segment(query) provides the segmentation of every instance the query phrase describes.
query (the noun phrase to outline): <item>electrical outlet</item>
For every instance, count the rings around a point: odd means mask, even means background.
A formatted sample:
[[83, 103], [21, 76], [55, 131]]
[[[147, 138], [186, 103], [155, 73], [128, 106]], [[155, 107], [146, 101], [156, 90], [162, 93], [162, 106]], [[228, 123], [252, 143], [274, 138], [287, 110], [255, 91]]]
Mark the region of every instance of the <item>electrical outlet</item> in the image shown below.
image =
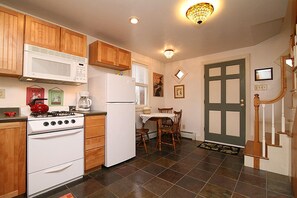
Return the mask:
[[185, 124], [183, 124], [182, 127], [182, 129], [185, 129]]
[[0, 99], [5, 99], [5, 89], [0, 89]]

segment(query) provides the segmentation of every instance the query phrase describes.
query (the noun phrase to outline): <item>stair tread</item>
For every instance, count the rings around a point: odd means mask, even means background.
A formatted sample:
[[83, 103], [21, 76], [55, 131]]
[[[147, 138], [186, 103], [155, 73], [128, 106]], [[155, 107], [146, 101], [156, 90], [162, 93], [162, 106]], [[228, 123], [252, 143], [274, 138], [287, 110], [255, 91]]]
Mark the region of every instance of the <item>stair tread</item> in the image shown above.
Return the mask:
[[288, 136], [291, 137], [293, 136], [291, 132], [287, 130], [284, 132], [280, 132], [282, 131], [277, 132], [277, 134], [283, 134]]
[[244, 155], [250, 156], [253, 157], [257, 157], [263, 159], [267, 159], [267, 160], [270, 158], [264, 157], [262, 155], [262, 144], [260, 141], [259, 144], [254, 144], [254, 141], [249, 140], [246, 144], [243, 153], [244, 151]]
[[270, 146], [281, 147], [280, 142], [279, 134], [277, 132], [275, 135], [275, 144], [272, 144], [272, 133], [266, 132], [265, 134], [265, 138], [266, 144]]

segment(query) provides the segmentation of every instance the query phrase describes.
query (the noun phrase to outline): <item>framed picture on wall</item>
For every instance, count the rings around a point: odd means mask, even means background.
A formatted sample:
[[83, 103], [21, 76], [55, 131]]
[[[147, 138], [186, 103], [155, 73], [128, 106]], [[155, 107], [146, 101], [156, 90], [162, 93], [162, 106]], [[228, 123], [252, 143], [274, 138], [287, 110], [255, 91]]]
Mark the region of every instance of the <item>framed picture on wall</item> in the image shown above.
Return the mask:
[[255, 81], [271, 80], [273, 80], [273, 69], [272, 67], [270, 68], [256, 69], [255, 72]]
[[163, 76], [162, 74], [154, 73], [153, 74], [153, 96], [158, 97], [163, 97], [164, 89], [163, 91], [164, 87], [164, 81]]
[[[28, 104], [34, 99], [40, 98], [44, 98], [44, 88], [34, 85], [30, 87], [27, 87], [26, 92], [26, 104]], [[43, 102], [45, 101], [42, 100], [38, 101], [38, 103], [45, 103]]]
[[174, 88], [174, 98], [178, 98], [176, 99], [180, 98], [184, 98], [185, 96], [185, 92], [184, 85], [175, 85]]
[[59, 88], [56, 87], [51, 89], [48, 92], [49, 100], [47, 101], [49, 101], [48, 105], [51, 106], [61, 106], [63, 105], [64, 95], [64, 91]]

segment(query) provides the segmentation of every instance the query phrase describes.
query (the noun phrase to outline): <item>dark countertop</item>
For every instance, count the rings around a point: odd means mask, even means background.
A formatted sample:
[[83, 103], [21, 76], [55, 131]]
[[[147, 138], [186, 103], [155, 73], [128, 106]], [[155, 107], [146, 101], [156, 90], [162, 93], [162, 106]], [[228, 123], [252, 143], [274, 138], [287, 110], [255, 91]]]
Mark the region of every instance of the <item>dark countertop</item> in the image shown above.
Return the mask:
[[89, 110], [91, 111], [75, 111], [76, 113], [80, 113], [85, 115], [86, 116], [101, 115], [105, 115], [108, 113], [106, 112], [94, 110]]
[[0, 123], [10, 122], [14, 122], [27, 121], [27, 116], [22, 116], [22, 115], [11, 117], [6, 116], [2, 114], [0, 116]]
[[[10, 122], [14, 122], [27, 121], [27, 116], [21, 115], [19, 115], [20, 110], [19, 109], [18, 107], [9, 107], [5, 108], [0, 108], [0, 123]], [[5, 112], [15, 112], [16, 114], [15, 116], [11, 117], [6, 116], [4, 113]]]

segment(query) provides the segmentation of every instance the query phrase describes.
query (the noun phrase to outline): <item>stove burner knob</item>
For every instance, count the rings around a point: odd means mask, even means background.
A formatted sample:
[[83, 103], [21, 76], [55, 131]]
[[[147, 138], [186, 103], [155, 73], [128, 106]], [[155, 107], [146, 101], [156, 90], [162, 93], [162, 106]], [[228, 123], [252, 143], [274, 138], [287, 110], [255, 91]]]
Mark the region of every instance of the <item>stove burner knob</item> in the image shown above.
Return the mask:
[[60, 119], [58, 122], [59, 125], [63, 124], [63, 123]]
[[70, 122], [67, 120], [65, 120], [64, 123], [67, 124]]
[[49, 124], [49, 122], [44, 122], [43, 124], [44, 126], [48, 126]]
[[53, 121], [51, 123], [52, 126], [56, 125], [56, 123], [57, 122]]
[[73, 123], [77, 122], [73, 119], [71, 121], [71, 123], [75, 124]]

